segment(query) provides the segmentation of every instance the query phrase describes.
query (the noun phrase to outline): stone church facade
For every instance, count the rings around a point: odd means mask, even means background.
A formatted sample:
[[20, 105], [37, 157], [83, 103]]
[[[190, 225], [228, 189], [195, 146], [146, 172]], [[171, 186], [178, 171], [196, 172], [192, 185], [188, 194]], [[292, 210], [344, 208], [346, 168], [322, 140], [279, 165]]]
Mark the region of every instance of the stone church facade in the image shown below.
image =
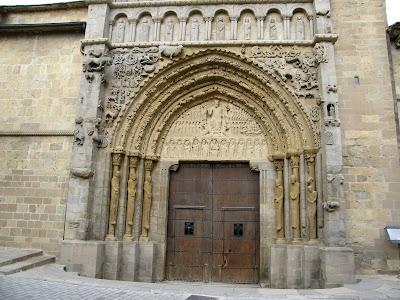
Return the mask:
[[354, 273], [369, 274], [398, 271], [397, 247], [386, 240], [383, 227], [400, 224], [399, 151], [396, 85], [397, 67], [392, 71], [390, 62], [398, 56], [397, 49], [387, 43], [384, 1], [338, 0], [235, 0], [118, 1], [88, 0], [66, 4], [2, 8], [0, 30], [2, 66], [6, 71], [1, 76], [0, 95], [3, 107], [0, 135], [1, 145], [0, 246], [39, 248], [56, 255], [68, 269], [90, 277], [136, 281], [178, 280], [208, 282], [257, 283], [275, 288], [333, 287], [354, 281]]

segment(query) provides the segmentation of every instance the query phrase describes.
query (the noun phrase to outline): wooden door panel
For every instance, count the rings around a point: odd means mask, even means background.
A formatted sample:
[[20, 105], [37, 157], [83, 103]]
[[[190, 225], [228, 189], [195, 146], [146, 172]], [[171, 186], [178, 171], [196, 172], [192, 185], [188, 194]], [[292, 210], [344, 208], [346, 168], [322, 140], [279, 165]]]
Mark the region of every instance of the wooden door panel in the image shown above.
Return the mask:
[[246, 164], [182, 164], [177, 172], [171, 173], [167, 239], [166, 278], [172, 280], [201, 281], [250, 282], [258, 282], [259, 270], [259, 187], [258, 174], [252, 172]]

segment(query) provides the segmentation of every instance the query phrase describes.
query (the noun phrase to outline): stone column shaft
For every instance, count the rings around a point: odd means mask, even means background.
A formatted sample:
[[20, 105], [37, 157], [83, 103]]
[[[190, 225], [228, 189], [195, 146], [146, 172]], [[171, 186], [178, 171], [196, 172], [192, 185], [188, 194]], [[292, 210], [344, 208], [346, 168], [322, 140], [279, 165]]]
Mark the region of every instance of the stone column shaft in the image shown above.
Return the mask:
[[293, 239], [292, 244], [301, 244], [300, 233], [301, 230], [300, 225], [300, 194], [299, 171], [299, 156], [291, 156], [290, 163], [292, 168], [291, 183], [290, 191], [291, 213], [291, 219], [293, 235]]
[[135, 19], [131, 19], [130, 21], [129, 19], [130, 25], [130, 37], [129, 41], [131, 42], [135, 42], [136, 34], [137, 20]]
[[112, 240], [110, 241], [116, 240], [115, 233], [115, 229], [117, 217], [118, 209], [119, 194], [120, 184], [120, 167], [122, 158], [122, 154], [118, 153], [113, 153], [112, 157], [113, 173], [111, 183], [110, 207], [109, 212], [109, 220], [108, 233], [105, 240]]
[[128, 191], [128, 195], [126, 213], [125, 233], [122, 241], [133, 241], [132, 230], [134, 210], [135, 206], [136, 188], [137, 182], [136, 173], [136, 169], [138, 161], [138, 156], [129, 156], [129, 164], [130, 168], [129, 170]]
[[142, 229], [140, 239], [140, 241], [148, 241], [148, 232], [150, 228], [150, 213], [152, 198], [152, 180], [151, 173], [153, 166], [153, 160], [151, 159], [146, 159], [145, 162], [145, 178], [143, 191], [144, 193], [142, 212]]
[[109, 29], [108, 38], [111, 43], [112, 40], [112, 36], [113, 26], [114, 22], [112, 21], [110, 21], [109, 24]]
[[310, 16], [308, 16], [310, 28], [310, 39], [313, 40], [314, 36], [314, 18], [311, 14]]
[[308, 167], [308, 174], [309, 176], [307, 180], [308, 188], [307, 194], [308, 206], [308, 215], [310, 234], [310, 244], [318, 244], [317, 240], [317, 218], [316, 220], [317, 214], [317, 204], [318, 194], [316, 190], [315, 177], [315, 154], [307, 154], [306, 156]]
[[187, 18], [181, 18], [179, 19], [180, 23], [180, 39], [181, 41], [185, 41], [186, 39], [186, 30]]
[[275, 196], [275, 203], [276, 219], [277, 225], [276, 227], [278, 239], [277, 240], [277, 244], [283, 244], [285, 240], [285, 235], [284, 202], [285, 204], [284, 197], [284, 182], [283, 175], [284, 161], [281, 159], [275, 159], [274, 163], [276, 170]]

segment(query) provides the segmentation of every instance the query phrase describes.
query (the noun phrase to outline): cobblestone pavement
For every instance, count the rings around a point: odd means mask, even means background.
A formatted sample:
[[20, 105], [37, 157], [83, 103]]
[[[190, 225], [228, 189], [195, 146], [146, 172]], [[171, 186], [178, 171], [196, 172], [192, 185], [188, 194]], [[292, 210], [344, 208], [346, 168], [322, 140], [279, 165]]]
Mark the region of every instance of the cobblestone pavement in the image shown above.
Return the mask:
[[359, 283], [355, 285], [349, 285], [341, 288], [329, 289], [311, 289], [305, 290], [285, 289], [274, 289], [262, 288], [256, 285], [202, 284], [178, 283], [144, 283], [104, 280], [81, 277], [74, 273], [64, 272], [63, 267], [56, 264], [46, 266], [7, 276], [0, 275], [0, 300], [29, 299], [35, 300], [60, 299], [65, 300], [69, 299], [108, 300], [138, 299], [143, 300], [151, 299], [196, 300], [259, 299], [313, 299], [360, 300], [395, 299], [400, 300], [400, 280], [395, 276], [359, 276]]

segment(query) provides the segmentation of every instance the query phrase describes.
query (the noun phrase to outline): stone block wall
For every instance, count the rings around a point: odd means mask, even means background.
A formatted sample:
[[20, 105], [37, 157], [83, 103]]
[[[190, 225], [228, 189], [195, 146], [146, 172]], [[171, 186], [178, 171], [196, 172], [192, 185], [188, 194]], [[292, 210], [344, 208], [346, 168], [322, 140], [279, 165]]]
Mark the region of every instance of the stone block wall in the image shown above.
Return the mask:
[[0, 246], [40, 249], [47, 253], [56, 255], [59, 251], [59, 244], [63, 237], [67, 191], [69, 176], [70, 153], [72, 149], [72, 137], [0, 137]]
[[[364, 1], [360, 0], [331, 0], [333, 27], [339, 38], [335, 46], [335, 54], [340, 114], [342, 132], [344, 185], [346, 206], [346, 234], [349, 245], [353, 247], [356, 257], [356, 269], [358, 273], [372, 273], [399, 270], [397, 247], [386, 240], [383, 228], [389, 225], [398, 225], [400, 221], [400, 180], [399, 157], [394, 105], [385, 30], [386, 29], [385, 0]], [[397, 265], [393, 270], [393, 264]]]
[[[0, 34], [0, 101], [1, 105], [0, 120], [0, 246], [41, 249], [48, 254], [59, 255], [60, 243], [63, 238], [65, 215], [73, 137], [83, 57], [80, 51], [79, 40], [83, 38], [83, 33], [73, 33], [64, 32], [58, 33], [25, 34], [27, 33]], [[68, 10], [3, 14], [1, 25], [13, 23], [38, 23], [82, 20], [84, 9]]]
[[[27, 24], [48, 23], [73, 22], [86, 21], [87, 15], [87, 8], [85, 3], [75, 3], [71, 4], [65, 4], [47, 5], [48, 10], [38, 9], [37, 11], [27, 8], [20, 8], [4, 15], [1, 22], [3, 24]], [[67, 9], [72, 8], [74, 9]]]

